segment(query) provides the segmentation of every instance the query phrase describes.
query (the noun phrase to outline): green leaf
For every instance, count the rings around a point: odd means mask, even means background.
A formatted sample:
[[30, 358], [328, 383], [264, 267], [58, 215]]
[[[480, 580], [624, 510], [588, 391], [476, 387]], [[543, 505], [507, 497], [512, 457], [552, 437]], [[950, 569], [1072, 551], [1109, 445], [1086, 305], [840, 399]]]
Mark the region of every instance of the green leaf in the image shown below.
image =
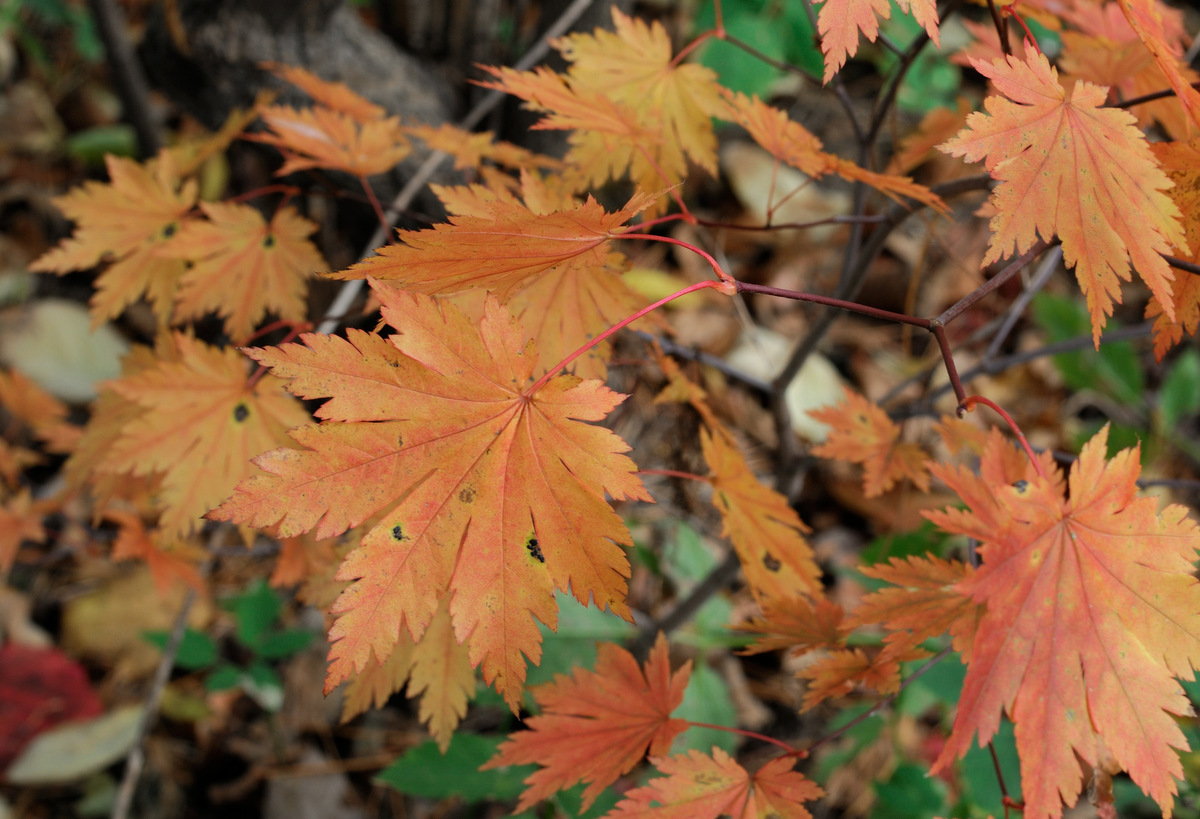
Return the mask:
[[950, 536], [928, 521], [922, 521], [918, 528], [909, 532], [892, 533], [876, 538], [862, 551], [861, 564], [870, 566], [891, 559], [922, 555], [929, 553], [939, 556], [944, 556]]
[[922, 819], [944, 813], [947, 791], [945, 783], [935, 777], [929, 777], [927, 767], [909, 763], [901, 763], [886, 782], [876, 783], [875, 788], [877, 799], [871, 815], [873, 819]]
[[240, 686], [242, 675], [241, 670], [234, 666], [226, 664], [215, 669], [205, 680], [205, 686], [208, 691], [213, 692], [228, 690]]
[[[972, 747], [959, 763], [960, 779], [964, 797], [971, 803], [979, 808], [979, 813], [1000, 816], [1004, 813], [1001, 791], [990, 752], [972, 743]], [[998, 731], [992, 741], [1009, 795], [1019, 799], [1021, 783], [1019, 759], [1017, 755], [1012, 723], [1002, 718]]]
[[575, 666], [590, 669], [595, 665], [597, 643], [603, 641], [619, 643], [632, 636], [636, 629], [614, 614], [591, 606], [585, 607], [568, 593], [558, 592], [556, 596], [559, 608], [559, 619], [557, 632], [541, 625], [543, 640], [542, 662], [538, 667], [530, 666], [527, 671], [527, 687], [551, 681], [558, 674], [568, 674]]
[[253, 650], [259, 650], [267, 632], [274, 624], [278, 618], [282, 609], [281, 599], [262, 579], [253, 582], [247, 591], [230, 599], [222, 605], [234, 615], [237, 622], [236, 637], [241, 644]]
[[[185, 670], [197, 670], [209, 667], [216, 663], [218, 656], [218, 649], [216, 643], [204, 633], [187, 628], [184, 632], [175, 661], [175, 665]], [[166, 649], [170, 634], [165, 631], [149, 631], [143, 633], [142, 638], [162, 651]]]
[[[702, 662], [694, 666], [682, 704], [672, 713], [674, 717], [687, 720], [731, 727], [736, 727], [737, 716], [728, 687], [720, 675]], [[708, 754], [714, 745], [731, 754], [735, 753], [739, 740], [738, 736], [729, 732], [707, 728], [691, 728], [679, 736], [673, 744], [671, 754], [678, 754], [694, 749]]]
[[302, 629], [287, 629], [271, 633], [262, 639], [258, 652], [259, 657], [266, 659], [282, 659], [297, 654], [311, 644], [314, 634], [310, 631]]
[[481, 772], [477, 769], [493, 756], [503, 738], [457, 733], [453, 737], [445, 755], [441, 753], [436, 743], [431, 740], [410, 750], [380, 773], [376, 780], [404, 793], [434, 799], [457, 797], [467, 802], [491, 800], [507, 801], [516, 799], [524, 789], [523, 780], [537, 770], [537, 766], [513, 766]]
[[[1140, 407], [1144, 393], [1144, 374], [1136, 352], [1130, 342], [1104, 343], [1098, 352], [1090, 345], [1084, 349], [1055, 355], [1054, 361], [1068, 386], [1075, 390], [1096, 390], [1126, 406]], [[1050, 342], [1057, 342], [1091, 334], [1090, 318], [1086, 307], [1080, 300], [1041, 293], [1033, 299], [1033, 315], [1036, 322], [1046, 333]], [[1119, 327], [1114, 321], [1107, 326], [1110, 331]]]
[[1175, 430], [1183, 421], [1196, 415], [1200, 410], [1200, 356], [1194, 348], [1187, 348], [1175, 359], [1162, 382], [1159, 392], [1159, 418], [1162, 430], [1169, 432]]

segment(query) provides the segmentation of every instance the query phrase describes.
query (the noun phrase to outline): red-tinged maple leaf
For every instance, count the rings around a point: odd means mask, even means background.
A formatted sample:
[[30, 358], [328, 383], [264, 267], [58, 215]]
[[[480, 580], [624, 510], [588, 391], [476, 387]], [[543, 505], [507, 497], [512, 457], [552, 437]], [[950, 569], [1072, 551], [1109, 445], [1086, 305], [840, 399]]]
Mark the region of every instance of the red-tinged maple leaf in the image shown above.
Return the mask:
[[864, 468], [864, 495], [869, 498], [883, 494], [899, 481], [907, 478], [923, 492], [928, 491], [929, 477], [925, 465], [928, 455], [918, 445], [899, 441], [900, 429], [877, 404], [847, 389], [843, 401], [835, 406], [808, 411], [811, 417], [828, 425], [830, 429], [825, 442], [811, 451], [816, 455], [862, 464]]
[[795, 757], [783, 757], [772, 760], [752, 774], [719, 748], [714, 747], [711, 756], [692, 750], [678, 756], [653, 760], [657, 769], [666, 776], [651, 780], [647, 785], [627, 792], [624, 799], [607, 816], [613, 819], [715, 819], [727, 815], [739, 819], [808, 819], [811, 815], [802, 803], [820, 798], [824, 793], [818, 785], [794, 770]]
[[996, 434], [981, 457], [980, 475], [936, 465], [933, 472], [963, 498], [968, 508], [926, 514], [940, 528], [980, 540], [981, 568], [959, 583], [959, 590], [987, 608], [978, 626], [952, 734], [933, 769], [936, 773], [967, 751], [975, 734], [983, 744], [995, 736], [1002, 709], [1013, 720], [1021, 764], [1026, 817], [1060, 817], [1064, 801], [1072, 805], [1083, 784], [1077, 757], [1095, 767], [1105, 746], [1133, 780], [1169, 813], [1182, 768], [1175, 749], [1188, 747], [1173, 715], [1189, 714], [1191, 706], [1174, 676], [1190, 678], [1200, 662], [1200, 586], [1193, 575], [1200, 532], [1180, 505], [1158, 511], [1155, 499], [1138, 497], [1139, 451], [1131, 448], [1106, 461], [1107, 427], [1085, 445], [1066, 483], [1048, 455], [1038, 458], [1045, 479], [1030, 468], [1020, 480], [1010, 482], [1000, 449], [1009, 448]]
[[660, 634], [643, 669], [629, 652], [611, 643], [600, 643], [594, 672], [577, 667], [570, 676], [562, 675], [533, 691], [542, 713], [526, 720], [527, 729], [510, 735], [483, 769], [534, 763], [543, 766], [524, 780], [527, 787], [518, 804], [517, 811], [526, 810], [558, 791], [581, 782], [589, 783], [581, 799], [585, 811], [605, 788], [649, 754], [657, 756], [667, 753], [675, 737], [689, 726], [687, 722], [669, 716], [681, 704], [690, 675], [691, 662], [671, 673], [667, 640]]
[[371, 662], [348, 684], [341, 720], [345, 722], [372, 706], [382, 707], [393, 693], [397, 692], [408, 683], [408, 698], [420, 697], [419, 718], [427, 726], [444, 754], [447, 749], [456, 727], [466, 712], [468, 702], [475, 694], [475, 675], [467, 654], [467, 647], [458, 642], [454, 633], [448, 607], [445, 598], [419, 642], [415, 642], [402, 629], [396, 647], [384, 663]]
[[176, 234], [196, 200], [197, 186], [192, 180], [181, 184], [169, 155], [162, 153], [156, 161], [144, 165], [108, 154], [106, 161], [110, 183], [87, 182], [53, 201], [77, 226], [74, 234], [31, 264], [30, 270], [62, 274], [112, 261], [98, 277], [91, 305], [93, 320], [96, 325], [119, 315], [124, 308], [144, 295], [150, 301], [159, 320], [164, 325], [170, 321], [177, 285], [187, 266], [183, 261], [162, 256], [158, 250]]
[[1182, 52], [1177, 40], [1169, 36], [1165, 28], [1161, 5], [1153, 0], [1117, 0], [1119, 6], [1124, 13], [1128, 22], [1151, 53], [1185, 111], [1189, 114], [1193, 123], [1200, 124], [1200, 93], [1194, 88], [1181, 60]]
[[179, 360], [162, 360], [123, 378], [107, 382], [107, 388], [124, 400], [121, 424], [95, 469], [102, 473], [125, 473], [137, 476], [162, 475], [156, 502], [162, 513], [158, 526], [165, 537], [186, 536], [202, 525], [201, 517], [254, 470], [249, 459], [286, 441], [285, 429], [308, 422], [309, 416], [295, 399], [283, 392], [277, 379], [260, 379], [254, 386], [248, 386], [246, 360], [233, 348], [218, 349], [181, 334], [174, 335]]
[[532, 393], [527, 383], [537, 361], [515, 322], [492, 297], [480, 322], [473, 323], [455, 307], [373, 283], [386, 321], [399, 332], [386, 339], [352, 330], [348, 339], [306, 334], [302, 343], [250, 352], [304, 398], [330, 397], [316, 412], [326, 422], [290, 432], [304, 450], [282, 449], [255, 459], [263, 472], [247, 481], [209, 517], [276, 528], [284, 538], [315, 528], [318, 538], [335, 535], [378, 514], [381, 518], [345, 562], [338, 577], [356, 581], [336, 603], [327, 689], [362, 670], [371, 655], [386, 660], [402, 626], [419, 640], [444, 594], [452, 592], [451, 614], [458, 639], [469, 639], [471, 660], [514, 708], [518, 705], [527, 661], [540, 659], [540, 635], [534, 617], [553, 628], [558, 617], [552, 589], [570, 589], [578, 600], [630, 617], [625, 598], [628, 563], [620, 545], [631, 543], [627, 529], [602, 497], [648, 499], [623, 442], [609, 431], [583, 422], [600, 420], [624, 398], [597, 382], [559, 375]]
[[[1151, 147], [1164, 171], [1176, 185], [1171, 191], [1172, 197], [1186, 217], [1186, 246], [1175, 253], [1192, 262], [1200, 261], [1200, 139], [1187, 142], [1159, 143]], [[1194, 336], [1200, 324], [1200, 277], [1192, 275], [1180, 275], [1172, 285], [1171, 319], [1155, 296], [1147, 306], [1146, 318], [1153, 318], [1154, 347], [1156, 359], [1162, 361], [1168, 351], [1182, 340], [1184, 333]]]
[[992, 236], [983, 264], [990, 264], [1016, 251], [1023, 254], [1040, 238], [1061, 237], [1065, 262], [1073, 268], [1087, 300], [1096, 344], [1115, 301], [1120, 302], [1120, 280], [1129, 280], [1130, 261], [1159, 301], [1170, 308], [1172, 273], [1160, 254], [1186, 244], [1178, 209], [1164, 192], [1173, 185], [1158, 166], [1131, 113], [1104, 107], [1108, 89], [1078, 81], [1068, 95], [1045, 56], [1032, 53], [1025, 62], [1010, 58], [989, 63], [973, 61], [976, 70], [990, 78], [1004, 97], [990, 96], [985, 102], [988, 113], [972, 113], [966, 129], [939, 149], [972, 162], [984, 159], [993, 177], [1001, 182], [990, 199], [997, 211], [991, 220]]
[[851, 181], [860, 181], [880, 191], [893, 200], [901, 201], [905, 196], [944, 213], [949, 211], [941, 199], [924, 186], [914, 182], [910, 178], [872, 172], [862, 168], [850, 161], [824, 151], [822, 142], [799, 123], [790, 119], [784, 111], [764, 103], [756, 96], [748, 97], [740, 93], [725, 91], [724, 95], [727, 102], [719, 116], [732, 120], [745, 129], [756, 142], [778, 160], [799, 169], [809, 176], [816, 178], [834, 174]]
[[147, 531], [140, 517], [127, 511], [109, 509], [104, 512], [103, 517], [118, 524], [118, 533], [114, 542], [111, 556], [114, 561], [139, 560], [146, 562], [158, 593], [165, 595], [176, 582], [181, 582], [201, 593], [206, 594], [206, 586], [194, 559], [188, 559], [185, 549], [168, 550], [161, 546], [154, 535]]
[[968, 564], [928, 555], [893, 558], [887, 563], [860, 567], [860, 571], [868, 577], [886, 581], [894, 586], [869, 594], [852, 613], [847, 624], [847, 628], [880, 625], [893, 632], [905, 632], [903, 639], [913, 645], [948, 632], [952, 634], [956, 650], [968, 657], [972, 638], [984, 608], [958, 589], [957, 584], [973, 575], [973, 568]]
[[766, 603], [761, 615], [733, 628], [758, 635], [754, 643], [739, 653], [750, 655], [786, 648], [793, 654], [798, 655], [822, 648], [833, 648], [842, 646], [849, 631], [843, 624], [844, 613], [842, 608], [822, 596], [814, 603], [803, 597], [795, 596], [790, 598]]
[[[824, 82], [828, 83], [846, 61], [857, 53], [859, 32], [873, 43], [879, 34], [878, 18], [890, 19], [891, 0], [825, 0], [818, 14], [818, 31], [821, 36], [821, 48], [825, 56]], [[938, 14], [935, 0], [894, 0], [902, 11], [911, 13], [918, 24], [922, 26], [934, 44], [940, 47]]]
[[14, 562], [21, 543], [27, 541], [41, 543], [46, 539], [43, 524], [44, 511], [36, 506], [29, 491], [24, 488], [0, 502], [0, 572], [7, 572]]
[[611, 241], [619, 236], [619, 228], [648, 206], [652, 198], [638, 193], [620, 210], [609, 214], [593, 198], [575, 207], [550, 213], [537, 213], [516, 202], [479, 200], [471, 214], [450, 217], [450, 221], [425, 231], [398, 231], [401, 243], [380, 248], [375, 256], [331, 276], [346, 279], [370, 277], [396, 282], [408, 291], [432, 294], [452, 293], [470, 288], [485, 288], [503, 301], [532, 279], [551, 270], [620, 268], [625, 258], [611, 251]]
[[819, 595], [821, 591], [820, 572], [810, 546], [804, 536], [809, 530], [783, 496], [762, 484], [751, 470], [734, 443], [723, 434], [714, 435], [702, 430], [701, 442], [713, 489], [712, 502], [722, 515], [722, 534], [730, 539], [737, 552], [748, 583], [758, 600], [784, 600], [799, 594]]
[[300, 321], [306, 316], [307, 276], [327, 268], [319, 252], [307, 238], [318, 227], [289, 208], [278, 210], [268, 223], [254, 207], [237, 203], [200, 203], [207, 220], [189, 220], [162, 250], [163, 255], [192, 262], [180, 281], [175, 312], [176, 320], [195, 320], [212, 311], [223, 317], [227, 334], [237, 343], [247, 340], [269, 310], [285, 320]]
[[887, 171], [888, 175], [900, 175], [909, 173], [934, 155], [935, 147], [947, 140], [963, 128], [971, 107], [965, 98], [960, 98], [954, 111], [944, 107], [935, 107], [924, 116], [914, 131], [900, 140], [888, 164]]

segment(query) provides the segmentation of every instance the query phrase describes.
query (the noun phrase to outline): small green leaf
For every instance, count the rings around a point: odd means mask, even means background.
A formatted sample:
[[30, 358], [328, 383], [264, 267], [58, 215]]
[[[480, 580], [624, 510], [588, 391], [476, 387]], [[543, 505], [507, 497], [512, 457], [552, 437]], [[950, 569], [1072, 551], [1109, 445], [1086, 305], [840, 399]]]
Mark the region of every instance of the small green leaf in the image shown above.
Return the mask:
[[[681, 705], [673, 712], [672, 716], [687, 720], [731, 727], [737, 727], [737, 716], [728, 687], [720, 675], [702, 662], [694, 667]], [[709, 753], [714, 745], [731, 754], [735, 752], [740, 738], [732, 733], [710, 728], [691, 728], [678, 737], [672, 747], [672, 754], [679, 754], [691, 749]]]
[[237, 622], [236, 637], [241, 644], [253, 650], [259, 649], [268, 631], [277, 620], [282, 609], [282, 604], [278, 596], [262, 579], [253, 582], [247, 591], [230, 599], [223, 606], [233, 614]]
[[266, 659], [282, 659], [297, 654], [311, 644], [314, 634], [310, 631], [299, 629], [286, 629], [268, 635], [262, 639], [258, 652], [259, 657]]
[[[185, 670], [196, 670], [209, 667], [216, 663], [218, 655], [217, 644], [204, 633], [188, 628], [184, 632], [175, 661], [175, 665]], [[165, 631], [149, 631], [143, 633], [143, 638], [161, 651], [165, 649], [169, 639], [169, 633]]]
[[241, 682], [242, 674], [241, 670], [234, 666], [226, 664], [215, 669], [205, 680], [205, 686], [208, 691], [215, 692], [227, 690], [238, 687]]
[[403, 793], [434, 799], [457, 797], [467, 802], [478, 802], [488, 800], [508, 801], [516, 799], [525, 788], [523, 780], [536, 770], [537, 766], [513, 766], [480, 772], [479, 767], [493, 757], [502, 738], [455, 733], [444, 756], [431, 740], [410, 750], [380, 773], [376, 780]]
[[1174, 431], [1183, 421], [1196, 415], [1200, 410], [1200, 356], [1194, 348], [1188, 348], [1175, 359], [1162, 382], [1159, 393], [1160, 422], [1164, 431]]

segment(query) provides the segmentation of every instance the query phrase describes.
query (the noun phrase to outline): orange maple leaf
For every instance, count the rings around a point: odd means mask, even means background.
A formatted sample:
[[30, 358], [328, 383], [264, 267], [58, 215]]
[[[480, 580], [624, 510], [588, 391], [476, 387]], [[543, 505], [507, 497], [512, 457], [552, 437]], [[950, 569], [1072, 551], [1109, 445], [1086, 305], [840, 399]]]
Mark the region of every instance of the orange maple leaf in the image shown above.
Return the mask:
[[925, 658], [930, 655], [910, 640], [898, 640], [887, 643], [872, 655], [859, 648], [834, 650], [803, 668], [797, 675], [810, 681], [801, 706], [801, 711], [808, 711], [826, 699], [848, 695], [861, 686], [880, 694], [894, 694], [900, 690], [901, 674], [901, 663]]
[[396, 646], [384, 663], [370, 662], [347, 686], [342, 716], [343, 723], [374, 705], [379, 708], [408, 682], [408, 698], [420, 697], [419, 720], [426, 724], [444, 754], [447, 750], [456, 727], [466, 712], [468, 703], [475, 695], [475, 675], [467, 654], [467, 647], [459, 643], [454, 634], [447, 601], [444, 597], [442, 603], [419, 641], [415, 642], [403, 629]]
[[1022, 254], [1040, 238], [1061, 237], [1065, 262], [1073, 267], [1088, 304], [1096, 344], [1115, 301], [1120, 301], [1120, 280], [1129, 280], [1130, 261], [1165, 309], [1171, 310], [1171, 283], [1175, 277], [1160, 254], [1186, 244], [1178, 209], [1164, 191], [1173, 185], [1157, 164], [1131, 113], [1104, 107], [1108, 89], [1081, 81], [1067, 94], [1045, 56], [1034, 52], [1025, 60], [971, 61], [978, 71], [991, 79], [1006, 98], [991, 95], [986, 102], [987, 114], [978, 112], [969, 116], [967, 128], [939, 149], [972, 162], [984, 159], [993, 177], [1001, 182], [990, 199], [998, 212], [991, 220], [993, 235], [983, 264], [990, 264], [1015, 251]]
[[582, 796], [582, 807], [585, 811], [605, 788], [649, 754], [660, 755], [667, 753], [675, 737], [689, 726], [686, 721], [669, 717], [672, 711], [681, 704], [690, 675], [690, 661], [672, 674], [666, 637], [660, 634], [643, 669], [629, 652], [611, 643], [600, 643], [594, 671], [576, 667], [571, 676], [561, 675], [533, 692], [542, 714], [525, 720], [529, 730], [512, 734], [483, 769], [534, 763], [543, 766], [525, 779], [526, 788], [516, 809], [524, 811], [558, 791], [581, 782], [589, 783]]
[[[852, 613], [847, 624], [850, 628], [879, 625], [893, 632], [904, 632], [904, 640], [913, 645], [948, 632], [954, 636], [956, 649], [965, 655], [969, 654], [970, 644], [983, 609], [957, 588], [959, 583], [973, 575], [973, 568], [968, 564], [928, 555], [893, 558], [887, 563], [859, 567], [866, 576], [893, 584], [894, 588], [886, 588], [869, 594]], [[897, 635], [888, 635], [894, 642]]]
[[406, 131], [424, 142], [431, 149], [445, 152], [453, 157], [455, 170], [480, 169], [486, 160], [513, 169], [537, 169], [560, 170], [563, 165], [562, 161], [529, 150], [505, 141], [496, 141], [492, 132], [472, 132], [448, 123], [437, 126], [425, 125], [411, 125], [406, 127]]
[[1175, 93], [1183, 109], [1190, 117], [1193, 123], [1200, 124], [1200, 93], [1192, 85], [1185, 66], [1181, 61], [1182, 51], [1175, 39], [1168, 36], [1164, 26], [1163, 11], [1155, 0], [1117, 0], [1119, 6], [1124, 13], [1129, 24], [1150, 52]]
[[824, 151], [822, 142], [802, 125], [788, 117], [786, 112], [762, 102], [757, 96], [747, 97], [740, 93], [725, 91], [724, 95], [728, 103], [720, 114], [744, 128], [756, 142], [778, 160], [799, 169], [814, 179], [833, 173], [850, 181], [860, 181], [880, 191], [893, 200], [900, 201], [905, 197], [918, 201], [943, 213], [948, 213], [948, 209], [941, 199], [924, 186], [914, 182], [910, 178], [869, 171], [848, 160]]
[[6, 572], [14, 562], [21, 543], [25, 541], [44, 542], [46, 534], [43, 525], [45, 510], [35, 504], [28, 489], [24, 488], [0, 502], [0, 572]]
[[701, 432], [702, 451], [711, 472], [710, 481], [713, 487], [712, 503], [721, 513], [723, 525], [722, 535], [728, 537], [735, 547], [748, 583], [758, 600], [783, 600], [800, 594], [817, 595], [821, 592], [820, 572], [810, 547], [804, 536], [809, 530], [783, 496], [762, 484], [753, 473], [733, 442], [723, 434], [711, 435], [706, 430]]
[[968, 509], [926, 513], [940, 528], [980, 540], [981, 568], [958, 584], [958, 590], [987, 608], [978, 625], [952, 735], [932, 770], [936, 773], [968, 750], [973, 734], [984, 744], [996, 734], [1002, 709], [1013, 720], [1024, 785], [1025, 815], [1034, 819], [1061, 816], [1063, 803], [1073, 804], [1083, 785], [1077, 756], [1093, 767], [1106, 747], [1139, 786], [1169, 814], [1182, 767], [1174, 749], [1188, 746], [1173, 716], [1190, 713], [1191, 707], [1175, 676], [1190, 678], [1200, 662], [1200, 588], [1193, 574], [1200, 532], [1181, 506], [1171, 505], [1159, 513], [1154, 499], [1137, 497], [1139, 451], [1129, 448], [1106, 461], [1107, 427], [1085, 445], [1065, 482], [1047, 453], [1038, 458], [1044, 479], [1029, 466], [1023, 478], [1012, 483], [1001, 449], [1012, 449], [995, 433], [981, 459], [980, 475], [939, 465], [932, 471], [963, 498]]
[[[181, 334], [174, 335], [179, 360], [161, 360], [130, 375], [107, 382], [107, 388], [126, 402], [119, 408], [120, 423], [95, 469], [98, 473], [125, 473], [137, 476], [161, 475], [162, 481], [156, 501], [163, 513], [158, 526], [165, 536], [187, 536], [202, 524], [201, 517], [254, 470], [249, 459], [286, 441], [285, 429], [307, 422], [309, 417], [297, 400], [283, 392], [277, 379], [261, 379], [252, 387], [247, 384], [247, 361], [233, 348], [218, 349]], [[95, 422], [103, 429], [106, 419], [98, 413]]]
[[300, 89], [320, 105], [345, 114], [359, 121], [364, 121], [385, 118], [387, 113], [384, 108], [364, 98], [343, 83], [325, 80], [300, 67], [271, 62], [260, 62], [259, 66]]
[[609, 214], [592, 198], [575, 207], [549, 213], [536, 213], [518, 202], [478, 199], [470, 214], [449, 217], [451, 222], [423, 231], [397, 231], [402, 243], [379, 248], [377, 255], [331, 276], [335, 278], [348, 279], [368, 277], [396, 281], [409, 291], [431, 294], [451, 293], [470, 288], [484, 288], [503, 301], [533, 278], [554, 269], [576, 268], [605, 270], [623, 264], [624, 257], [615, 256], [609, 245], [619, 234], [618, 229], [650, 204], [652, 197], [637, 193], [622, 209]]
[[206, 594], [206, 585], [194, 559], [189, 560], [185, 548], [168, 549], [163, 546], [153, 534], [147, 531], [140, 517], [128, 511], [107, 509], [102, 516], [118, 524], [118, 533], [114, 542], [111, 556], [114, 561], [137, 559], [145, 562], [151, 574], [156, 588], [160, 595], [165, 595], [177, 581], [183, 583], [202, 595]]
[[653, 779], [645, 786], [628, 791], [624, 798], [608, 816], [618, 819], [713, 819], [727, 815], [740, 819], [808, 819], [811, 815], [802, 803], [820, 798], [824, 793], [818, 785], [794, 770], [796, 758], [786, 756], [769, 761], [752, 775], [719, 747], [714, 747], [711, 756], [692, 750], [683, 755], [652, 760], [664, 777]]
[[534, 617], [553, 628], [558, 617], [552, 589], [571, 589], [576, 598], [630, 618], [625, 596], [629, 565], [620, 545], [631, 543], [627, 529], [602, 497], [649, 499], [623, 442], [611, 432], [582, 422], [600, 420], [625, 398], [596, 382], [560, 375], [531, 393], [527, 384], [537, 360], [512, 317], [491, 297], [477, 325], [455, 307], [373, 283], [386, 321], [399, 332], [387, 338], [351, 330], [348, 339], [310, 334], [299, 343], [249, 353], [290, 383], [288, 389], [305, 398], [329, 397], [316, 414], [326, 422], [289, 433], [304, 450], [282, 449], [255, 459], [262, 471], [244, 484], [209, 517], [277, 528], [284, 538], [315, 528], [318, 537], [333, 536], [378, 514], [383, 516], [344, 563], [338, 577], [355, 581], [336, 602], [327, 690], [361, 670], [372, 656], [386, 660], [402, 626], [419, 640], [444, 594], [452, 593], [451, 614], [458, 638], [469, 642], [471, 660], [516, 709], [525, 676], [525, 657], [538, 662], [541, 638]]
[[751, 655], [779, 649], [789, 649], [792, 654], [800, 655], [819, 648], [835, 648], [843, 645], [849, 630], [843, 625], [844, 615], [841, 607], [822, 597], [814, 603], [802, 597], [796, 596], [784, 600], [767, 602], [763, 608], [763, 615], [736, 626], [736, 630], [760, 635], [753, 644], [739, 653]]
[[843, 401], [834, 406], [808, 411], [811, 417], [831, 427], [825, 442], [811, 451], [822, 457], [840, 459], [864, 465], [864, 495], [869, 498], [878, 496], [889, 490], [898, 481], [908, 477], [922, 492], [928, 491], [929, 477], [925, 465], [928, 455], [918, 445], [899, 441], [900, 429], [877, 404], [847, 389]]
[[276, 211], [269, 224], [255, 208], [237, 203], [200, 203], [200, 207], [209, 220], [192, 220], [184, 224], [176, 236], [160, 251], [166, 256], [192, 262], [180, 283], [175, 312], [176, 320], [195, 320], [212, 311], [224, 317], [226, 331], [236, 344], [247, 340], [268, 311], [273, 311], [282, 319], [300, 322], [306, 317], [307, 275], [327, 268], [319, 252], [307, 238], [318, 227], [289, 208]]
[[[1171, 191], [1172, 197], [1186, 217], [1186, 246], [1175, 252], [1187, 261], [1200, 262], [1200, 139], [1187, 142], [1158, 143], [1151, 148], [1168, 176], [1176, 185]], [[1170, 317], [1156, 296], [1147, 305], [1146, 318], [1153, 318], [1154, 348], [1156, 359], [1162, 361], [1168, 351], [1182, 340], [1184, 332], [1194, 336], [1200, 324], [1200, 275], [1180, 275], [1172, 285]]]
[[127, 306], [145, 294], [163, 325], [171, 320], [177, 285], [186, 268], [184, 261], [163, 256], [158, 251], [176, 234], [197, 198], [197, 185], [192, 181], [181, 184], [169, 154], [161, 153], [156, 161], [144, 164], [111, 155], [105, 157], [110, 183], [88, 182], [53, 200], [57, 207], [77, 225], [73, 235], [29, 265], [31, 270], [62, 274], [112, 261], [97, 279], [91, 306], [94, 325], [115, 317]]
[[[878, 18], [890, 19], [891, 0], [824, 0], [818, 16], [818, 31], [821, 36], [821, 48], [825, 56], [824, 82], [828, 83], [846, 61], [857, 53], [859, 31], [873, 43], [878, 37]], [[936, 0], [894, 0], [903, 12], [911, 12], [916, 22], [922, 26], [934, 44], [940, 47], [940, 39]]]

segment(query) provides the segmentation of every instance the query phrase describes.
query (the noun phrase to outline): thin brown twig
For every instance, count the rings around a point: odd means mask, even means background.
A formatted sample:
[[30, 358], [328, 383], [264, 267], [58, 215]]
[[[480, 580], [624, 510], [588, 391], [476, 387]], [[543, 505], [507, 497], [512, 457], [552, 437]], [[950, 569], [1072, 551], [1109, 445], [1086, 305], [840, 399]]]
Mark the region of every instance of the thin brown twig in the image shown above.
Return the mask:
[[142, 159], [155, 155], [161, 146], [159, 130], [150, 109], [148, 84], [126, 33], [127, 25], [123, 11], [115, 0], [89, 0], [89, 6], [97, 25], [97, 30], [104, 44], [108, 61], [113, 73], [113, 79], [122, 103], [124, 117], [134, 129]]

